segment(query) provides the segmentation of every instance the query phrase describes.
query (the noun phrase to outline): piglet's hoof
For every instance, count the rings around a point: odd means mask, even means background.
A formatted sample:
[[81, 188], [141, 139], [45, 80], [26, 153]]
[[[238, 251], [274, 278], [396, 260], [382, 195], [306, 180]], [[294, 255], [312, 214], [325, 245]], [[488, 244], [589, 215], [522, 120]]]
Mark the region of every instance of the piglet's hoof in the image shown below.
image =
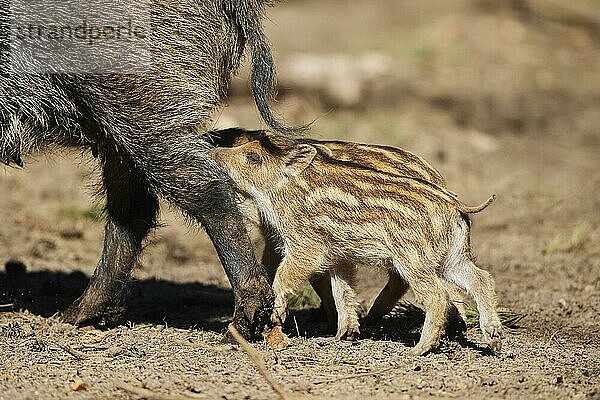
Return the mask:
[[358, 340], [360, 333], [359, 329], [357, 324], [353, 324], [352, 322], [347, 322], [340, 326], [340, 327], [337, 331], [335, 338], [335, 340], [339, 340], [344, 339], [344, 340], [353, 342]]
[[408, 355], [412, 357], [421, 356], [427, 355], [433, 348], [432, 347], [418, 344], [416, 346], [409, 350]]
[[498, 317], [488, 319], [482, 318], [481, 324], [481, 328], [483, 335], [485, 341], [490, 349], [494, 354], [499, 355], [501, 351], [502, 345], [502, 325]]

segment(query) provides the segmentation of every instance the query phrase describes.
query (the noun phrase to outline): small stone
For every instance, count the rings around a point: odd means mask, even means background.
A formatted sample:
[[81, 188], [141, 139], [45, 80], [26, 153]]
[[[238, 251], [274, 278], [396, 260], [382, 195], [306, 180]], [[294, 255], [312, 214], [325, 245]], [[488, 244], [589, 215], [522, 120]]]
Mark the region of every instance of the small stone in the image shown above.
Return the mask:
[[87, 386], [85, 382], [80, 378], [77, 378], [76, 380], [69, 385], [71, 391], [80, 391], [87, 390]]
[[566, 308], [567, 306], [567, 302], [564, 298], [560, 298], [558, 301], [559, 307], [562, 308]]

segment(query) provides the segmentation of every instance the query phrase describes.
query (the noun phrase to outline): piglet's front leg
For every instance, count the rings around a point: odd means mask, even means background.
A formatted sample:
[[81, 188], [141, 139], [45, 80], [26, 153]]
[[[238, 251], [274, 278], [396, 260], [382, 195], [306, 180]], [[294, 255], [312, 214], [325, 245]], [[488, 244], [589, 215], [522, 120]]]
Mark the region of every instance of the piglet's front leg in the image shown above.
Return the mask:
[[275, 299], [273, 312], [271, 318], [273, 323], [282, 325], [285, 321], [288, 297], [303, 283], [309, 280], [318, 270], [321, 258], [316, 256], [314, 257], [306, 257], [307, 251], [299, 252], [302, 256], [295, 256], [294, 251], [287, 254], [278, 268], [273, 283], [273, 288]]
[[283, 291], [275, 290], [275, 286], [274, 288], [275, 294], [275, 298], [273, 311], [271, 315], [271, 320], [274, 324], [278, 325], [282, 325], [285, 321], [287, 312], [287, 300], [286, 296]]

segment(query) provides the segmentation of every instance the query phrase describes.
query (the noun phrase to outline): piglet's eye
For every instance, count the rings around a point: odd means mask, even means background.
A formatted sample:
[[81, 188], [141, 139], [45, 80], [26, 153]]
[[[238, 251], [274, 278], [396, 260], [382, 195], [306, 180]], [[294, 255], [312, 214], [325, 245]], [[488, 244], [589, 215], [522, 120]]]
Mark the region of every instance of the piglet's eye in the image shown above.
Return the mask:
[[250, 152], [246, 153], [246, 159], [249, 164], [254, 165], [256, 166], [261, 165], [262, 161], [259, 154], [255, 152]]

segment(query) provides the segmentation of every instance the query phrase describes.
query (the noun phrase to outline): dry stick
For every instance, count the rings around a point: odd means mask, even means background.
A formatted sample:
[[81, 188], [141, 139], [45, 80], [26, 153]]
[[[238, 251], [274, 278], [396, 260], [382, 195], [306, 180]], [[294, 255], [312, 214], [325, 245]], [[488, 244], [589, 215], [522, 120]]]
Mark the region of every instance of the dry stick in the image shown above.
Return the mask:
[[116, 387], [123, 390], [134, 394], [146, 399], [153, 400], [183, 400], [198, 399], [198, 397], [160, 393], [156, 393], [148, 389], [134, 386], [123, 382], [114, 383]]
[[342, 380], [362, 377], [380, 374], [388, 371], [393, 369], [395, 367], [388, 367], [379, 370], [353, 374], [341, 376], [325, 380], [317, 381], [316, 381], [312, 383], [316, 385], [319, 384], [330, 383]]
[[218, 352], [222, 350], [221, 348], [203, 343], [195, 343], [183, 340], [175, 340], [174, 342], [177, 344], [189, 347], [205, 349], [204, 350], [214, 351]]
[[57, 344], [57, 346], [71, 355], [77, 359], [82, 360], [86, 358], [87, 358], [87, 354], [84, 353], [76, 350], [65, 344]]
[[260, 353], [242, 337], [238, 330], [231, 323], [228, 327], [229, 332], [233, 338], [241, 347], [246, 353], [250, 359], [270, 386], [276, 392], [280, 399], [284, 400], [289, 399], [281, 385], [270, 376], [267, 370], [264, 359]]

